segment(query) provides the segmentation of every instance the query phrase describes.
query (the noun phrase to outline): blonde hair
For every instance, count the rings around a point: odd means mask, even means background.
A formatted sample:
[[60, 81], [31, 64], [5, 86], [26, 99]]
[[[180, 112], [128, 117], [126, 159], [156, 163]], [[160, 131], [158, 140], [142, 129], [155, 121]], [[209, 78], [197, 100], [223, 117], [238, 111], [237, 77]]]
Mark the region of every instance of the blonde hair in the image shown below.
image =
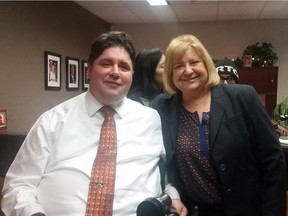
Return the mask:
[[174, 94], [178, 91], [177, 87], [173, 84], [173, 70], [175, 66], [184, 55], [186, 51], [190, 48], [194, 48], [200, 58], [202, 59], [208, 74], [208, 79], [206, 85], [211, 88], [219, 83], [220, 81], [219, 75], [217, 74], [215, 66], [213, 60], [208, 52], [201, 42], [200, 42], [198, 38], [192, 35], [187, 34], [183, 34], [178, 36], [171, 41], [166, 50], [165, 56], [166, 56], [164, 71], [163, 77], [164, 87], [169, 94]]

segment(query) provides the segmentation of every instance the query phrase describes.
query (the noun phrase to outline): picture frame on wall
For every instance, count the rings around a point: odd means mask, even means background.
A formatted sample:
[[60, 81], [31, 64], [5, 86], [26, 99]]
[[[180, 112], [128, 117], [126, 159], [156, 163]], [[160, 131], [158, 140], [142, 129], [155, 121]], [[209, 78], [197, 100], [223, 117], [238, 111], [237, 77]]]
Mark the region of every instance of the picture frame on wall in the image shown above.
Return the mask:
[[66, 86], [67, 90], [78, 90], [79, 88], [79, 59], [70, 57], [66, 57]]
[[90, 78], [89, 80], [88, 67], [88, 62], [86, 60], [82, 60], [82, 76], [83, 90], [87, 90], [89, 88]]
[[59, 54], [48, 51], [44, 51], [44, 73], [45, 81], [44, 79], [45, 85], [45, 90], [60, 90], [61, 88], [61, 55]]

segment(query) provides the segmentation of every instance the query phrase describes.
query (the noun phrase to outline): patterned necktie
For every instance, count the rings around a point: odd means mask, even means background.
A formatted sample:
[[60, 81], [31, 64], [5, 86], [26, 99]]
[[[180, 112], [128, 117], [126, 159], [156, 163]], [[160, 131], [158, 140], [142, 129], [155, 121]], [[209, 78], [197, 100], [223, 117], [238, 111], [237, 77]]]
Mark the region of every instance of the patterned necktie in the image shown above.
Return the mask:
[[89, 191], [86, 210], [86, 216], [112, 216], [113, 210], [114, 191], [115, 181], [116, 166], [117, 146], [117, 138], [115, 122], [113, 115], [114, 115], [115, 111], [112, 107], [103, 106], [100, 110], [104, 118], [104, 121], [101, 128], [100, 140], [99, 144], [96, 158], [94, 162], [91, 175], [91, 179], [89, 187]]

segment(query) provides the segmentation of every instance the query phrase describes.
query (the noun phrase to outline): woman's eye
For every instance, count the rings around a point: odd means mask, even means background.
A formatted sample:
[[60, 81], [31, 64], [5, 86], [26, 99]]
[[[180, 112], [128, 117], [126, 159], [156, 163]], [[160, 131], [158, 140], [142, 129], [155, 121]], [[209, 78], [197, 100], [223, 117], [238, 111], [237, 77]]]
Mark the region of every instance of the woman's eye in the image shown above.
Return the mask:
[[190, 62], [190, 65], [196, 65], [200, 62], [199, 61], [195, 61], [197, 60]]
[[176, 69], [178, 69], [184, 66], [179, 64], [178, 64], [177, 65], [176, 64], [174, 68]]

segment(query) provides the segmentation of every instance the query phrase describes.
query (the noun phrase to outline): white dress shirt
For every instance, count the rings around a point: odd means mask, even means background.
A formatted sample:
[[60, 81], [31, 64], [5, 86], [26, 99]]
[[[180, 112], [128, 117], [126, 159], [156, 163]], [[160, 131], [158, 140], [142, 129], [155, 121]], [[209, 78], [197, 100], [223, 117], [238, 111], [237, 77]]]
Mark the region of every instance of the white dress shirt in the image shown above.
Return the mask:
[[[37, 212], [42, 212], [49, 216], [85, 216], [85, 211], [92, 166], [97, 152], [101, 125], [104, 120], [99, 110], [102, 106], [88, 91], [82, 94], [62, 103], [41, 115], [31, 129], [10, 168], [7, 173], [3, 190], [2, 208], [5, 214], [11, 216], [29, 216]], [[165, 151], [162, 136], [160, 118], [156, 110], [151, 109], [129, 99], [125, 98], [122, 104], [118, 107], [114, 107], [116, 111], [115, 118], [117, 130], [117, 144], [118, 148], [117, 159], [115, 193], [113, 211], [113, 216], [135, 216], [138, 204], [148, 197], [161, 195], [160, 174], [157, 164], [161, 156], [165, 159]]]

